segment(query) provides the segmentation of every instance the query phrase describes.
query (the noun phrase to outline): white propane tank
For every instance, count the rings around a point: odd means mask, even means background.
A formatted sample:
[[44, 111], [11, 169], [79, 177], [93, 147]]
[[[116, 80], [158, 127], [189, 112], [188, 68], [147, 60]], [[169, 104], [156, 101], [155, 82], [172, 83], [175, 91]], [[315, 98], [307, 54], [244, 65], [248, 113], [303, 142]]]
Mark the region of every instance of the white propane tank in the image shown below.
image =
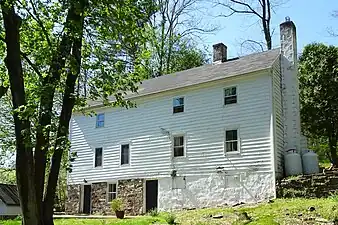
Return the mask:
[[307, 150], [305, 154], [302, 155], [302, 159], [303, 169], [304, 174], [312, 174], [317, 173], [319, 172], [319, 168], [318, 155], [312, 151], [308, 150]]
[[288, 150], [287, 150], [284, 159], [285, 157], [285, 170], [286, 176], [291, 176], [298, 175], [302, 174], [303, 169], [302, 168], [302, 163], [300, 154], [297, 153], [295, 149], [290, 149]]

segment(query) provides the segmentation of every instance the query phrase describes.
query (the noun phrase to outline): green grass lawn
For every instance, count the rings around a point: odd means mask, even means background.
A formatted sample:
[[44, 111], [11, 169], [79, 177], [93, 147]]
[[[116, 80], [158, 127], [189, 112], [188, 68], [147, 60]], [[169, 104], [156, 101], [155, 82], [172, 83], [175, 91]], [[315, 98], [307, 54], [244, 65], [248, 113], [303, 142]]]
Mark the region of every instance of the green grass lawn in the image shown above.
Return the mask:
[[[176, 223], [183, 225], [221, 225], [225, 224], [234, 225], [242, 225], [246, 224], [253, 225], [270, 225], [279, 224], [283, 225], [312, 224], [331, 224], [336, 219], [338, 223], [338, 198], [328, 198], [326, 199], [278, 199], [271, 203], [264, 203], [256, 205], [247, 205], [231, 208], [201, 209], [197, 210], [172, 212], [176, 218]], [[137, 225], [160, 224], [167, 224], [165, 218], [168, 217], [168, 213], [161, 213], [157, 216], [142, 216], [130, 219], [125, 219], [121, 220], [115, 219], [109, 219], [105, 220], [99, 219], [55, 219], [55, 225]], [[0, 224], [7, 225], [19, 225], [21, 221], [2, 221]], [[217, 219], [211, 218], [215, 215], [222, 215], [224, 218]], [[244, 211], [250, 218], [250, 220], [246, 220], [243, 216]], [[313, 211], [308, 210], [310, 207], [314, 207]]]

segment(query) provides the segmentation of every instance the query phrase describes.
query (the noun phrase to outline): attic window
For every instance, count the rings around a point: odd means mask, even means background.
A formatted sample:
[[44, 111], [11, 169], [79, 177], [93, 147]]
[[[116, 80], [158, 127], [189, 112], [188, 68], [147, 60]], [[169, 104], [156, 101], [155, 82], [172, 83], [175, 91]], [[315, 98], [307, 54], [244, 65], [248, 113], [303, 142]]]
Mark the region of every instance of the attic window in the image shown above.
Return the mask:
[[184, 112], [184, 97], [176, 97], [178, 98], [174, 98], [173, 101], [173, 111], [174, 115], [176, 113]]
[[228, 87], [230, 88], [225, 88], [224, 91], [224, 105], [227, 105], [237, 103], [237, 92], [236, 87]]
[[100, 113], [96, 115], [96, 126], [97, 128], [104, 127], [104, 113]]

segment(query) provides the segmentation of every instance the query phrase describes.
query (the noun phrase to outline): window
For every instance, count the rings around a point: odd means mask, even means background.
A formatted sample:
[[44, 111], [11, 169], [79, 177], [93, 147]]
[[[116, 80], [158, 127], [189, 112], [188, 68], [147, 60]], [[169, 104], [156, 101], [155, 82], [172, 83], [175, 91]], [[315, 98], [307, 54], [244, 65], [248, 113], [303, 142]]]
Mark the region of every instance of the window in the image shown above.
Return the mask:
[[104, 113], [99, 113], [101, 114], [97, 114], [96, 117], [96, 126], [97, 128], [104, 127]]
[[228, 152], [234, 152], [238, 151], [238, 131], [236, 130], [228, 130], [227, 129], [226, 134], [225, 151]]
[[101, 148], [95, 148], [95, 167], [99, 167], [102, 166], [102, 160], [103, 162], [102, 158], [103, 154], [103, 149]]
[[175, 136], [173, 139], [174, 142], [173, 147], [174, 153], [174, 157], [184, 156], [184, 136]]
[[125, 144], [121, 145], [121, 165], [128, 164], [129, 164], [129, 144]]
[[180, 97], [178, 98], [174, 98], [173, 101], [173, 113], [177, 113], [184, 112], [184, 97]]
[[114, 199], [116, 199], [117, 195], [117, 184], [115, 183], [108, 183], [108, 189], [107, 194], [108, 194], [107, 198], [108, 202], [110, 202]]
[[224, 105], [228, 105], [230, 104], [237, 103], [237, 94], [236, 87], [232, 87], [224, 89]]

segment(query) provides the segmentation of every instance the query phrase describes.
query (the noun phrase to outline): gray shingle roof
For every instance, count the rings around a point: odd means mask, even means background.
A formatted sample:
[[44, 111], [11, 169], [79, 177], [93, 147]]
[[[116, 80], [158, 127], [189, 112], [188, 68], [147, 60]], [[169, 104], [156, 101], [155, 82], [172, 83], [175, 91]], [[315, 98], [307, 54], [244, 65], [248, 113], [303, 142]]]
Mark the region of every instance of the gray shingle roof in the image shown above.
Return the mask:
[[[248, 55], [235, 60], [228, 61], [218, 64], [209, 64], [179, 72], [150, 79], [143, 81], [139, 88], [138, 93], [133, 93], [126, 96], [128, 98], [147, 95], [166, 91], [185, 87], [199, 84], [245, 74], [271, 68], [275, 60], [280, 54], [280, 49], [278, 48], [272, 50]], [[96, 101], [92, 101], [87, 103], [92, 107], [102, 105], [102, 102]]]
[[2, 184], [0, 184], [0, 199], [7, 205], [11, 206], [15, 205], [19, 206], [20, 205], [17, 188], [16, 185]]

